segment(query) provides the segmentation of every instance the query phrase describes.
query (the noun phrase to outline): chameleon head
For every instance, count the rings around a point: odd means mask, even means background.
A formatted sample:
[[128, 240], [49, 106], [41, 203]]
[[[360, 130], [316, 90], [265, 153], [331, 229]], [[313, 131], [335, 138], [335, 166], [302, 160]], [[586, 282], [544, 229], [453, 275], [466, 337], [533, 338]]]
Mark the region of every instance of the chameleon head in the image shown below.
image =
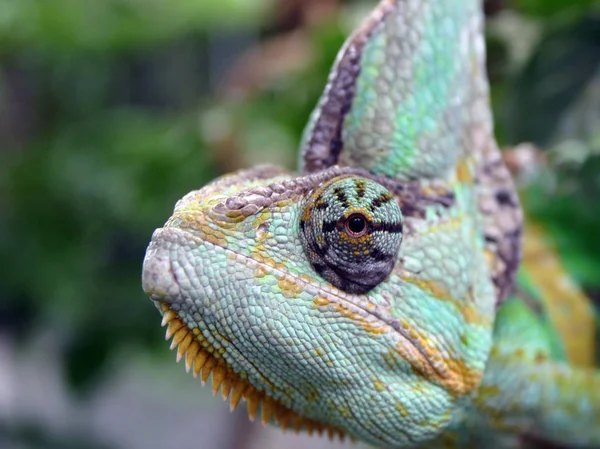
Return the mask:
[[482, 255], [481, 243], [473, 239], [475, 224], [453, 208], [407, 196], [354, 169], [331, 168], [317, 174], [294, 178], [276, 169], [263, 167], [227, 176], [180, 199], [166, 225], [154, 233], [144, 261], [143, 288], [160, 309], [179, 358], [185, 357], [187, 367], [206, 381], [211, 373], [214, 392], [219, 391], [235, 405], [244, 397], [251, 418], [260, 412], [263, 422], [273, 421], [285, 428], [339, 432], [378, 445], [409, 446], [434, 437], [450, 422], [456, 404], [478, 386], [489, 349], [494, 293]]

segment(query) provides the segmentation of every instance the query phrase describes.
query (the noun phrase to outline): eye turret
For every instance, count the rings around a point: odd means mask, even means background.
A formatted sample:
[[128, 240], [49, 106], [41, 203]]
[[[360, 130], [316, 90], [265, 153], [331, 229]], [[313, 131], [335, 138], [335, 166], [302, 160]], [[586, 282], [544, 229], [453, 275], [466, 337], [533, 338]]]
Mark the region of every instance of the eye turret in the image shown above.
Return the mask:
[[386, 188], [374, 181], [356, 176], [350, 176], [332, 180], [317, 189], [306, 199], [300, 221], [300, 233], [305, 253], [316, 271], [329, 282], [344, 291], [357, 294], [366, 293], [387, 278], [394, 266], [402, 242], [403, 217], [397, 202]]

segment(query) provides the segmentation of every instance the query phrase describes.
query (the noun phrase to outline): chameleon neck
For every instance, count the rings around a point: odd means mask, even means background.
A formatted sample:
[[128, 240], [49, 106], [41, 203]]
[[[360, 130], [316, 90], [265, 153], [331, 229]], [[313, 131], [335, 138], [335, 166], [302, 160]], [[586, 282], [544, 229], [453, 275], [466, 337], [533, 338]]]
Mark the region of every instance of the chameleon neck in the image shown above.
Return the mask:
[[600, 443], [600, 372], [589, 368], [579, 368], [551, 358], [548, 332], [524, 303], [515, 299], [507, 301], [499, 310], [495, 327], [495, 341], [484, 377], [473, 402], [476, 413], [469, 414], [477, 421], [471, 424], [480, 429], [489, 428], [512, 435], [519, 434], [572, 447], [598, 447]]

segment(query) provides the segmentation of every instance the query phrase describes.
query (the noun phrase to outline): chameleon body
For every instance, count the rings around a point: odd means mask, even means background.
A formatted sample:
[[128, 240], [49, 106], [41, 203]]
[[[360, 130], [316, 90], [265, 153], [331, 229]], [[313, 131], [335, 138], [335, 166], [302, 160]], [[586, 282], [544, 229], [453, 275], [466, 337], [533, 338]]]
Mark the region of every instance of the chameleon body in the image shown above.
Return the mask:
[[321, 99], [303, 136], [299, 175], [271, 166], [260, 166], [220, 178], [181, 199], [164, 227], [155, 231], [144, 261], [143, 288], [160, 310], [170, 338], [188, 367], [205, 382], [212, 375], [212, 386], [235, 406], [245, 398], [250, 417], [299, 430], [345, 434], [378, 447], [482, 447], [526, 447], [533, 439], [600, 448], [600, 376], [597, 371], [575, 367], [553, 357], [549, 334], [524, 302], [511, 295], [521, 253], [522, 212], [513, 184], [493, 137], [484, 62], [483, 19], [479, 0], [382, 1], [342, 48]]

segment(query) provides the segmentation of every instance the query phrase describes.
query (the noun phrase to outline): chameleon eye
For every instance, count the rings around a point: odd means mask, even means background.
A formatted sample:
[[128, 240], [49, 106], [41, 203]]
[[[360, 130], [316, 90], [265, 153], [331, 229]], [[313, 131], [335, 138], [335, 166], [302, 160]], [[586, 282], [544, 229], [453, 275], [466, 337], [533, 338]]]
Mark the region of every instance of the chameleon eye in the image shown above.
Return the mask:
[[374, 181], [354, 176], [332, 179], [317, 189], [306, 199], [300, 220], [300, 235], [305, 253], [317, 273], [333, 285], [349, 293], [361, 294], [369, 291], [387, 278], [394, 266], [401, 245], [403, 218], [397, 202], [386, 188]]

